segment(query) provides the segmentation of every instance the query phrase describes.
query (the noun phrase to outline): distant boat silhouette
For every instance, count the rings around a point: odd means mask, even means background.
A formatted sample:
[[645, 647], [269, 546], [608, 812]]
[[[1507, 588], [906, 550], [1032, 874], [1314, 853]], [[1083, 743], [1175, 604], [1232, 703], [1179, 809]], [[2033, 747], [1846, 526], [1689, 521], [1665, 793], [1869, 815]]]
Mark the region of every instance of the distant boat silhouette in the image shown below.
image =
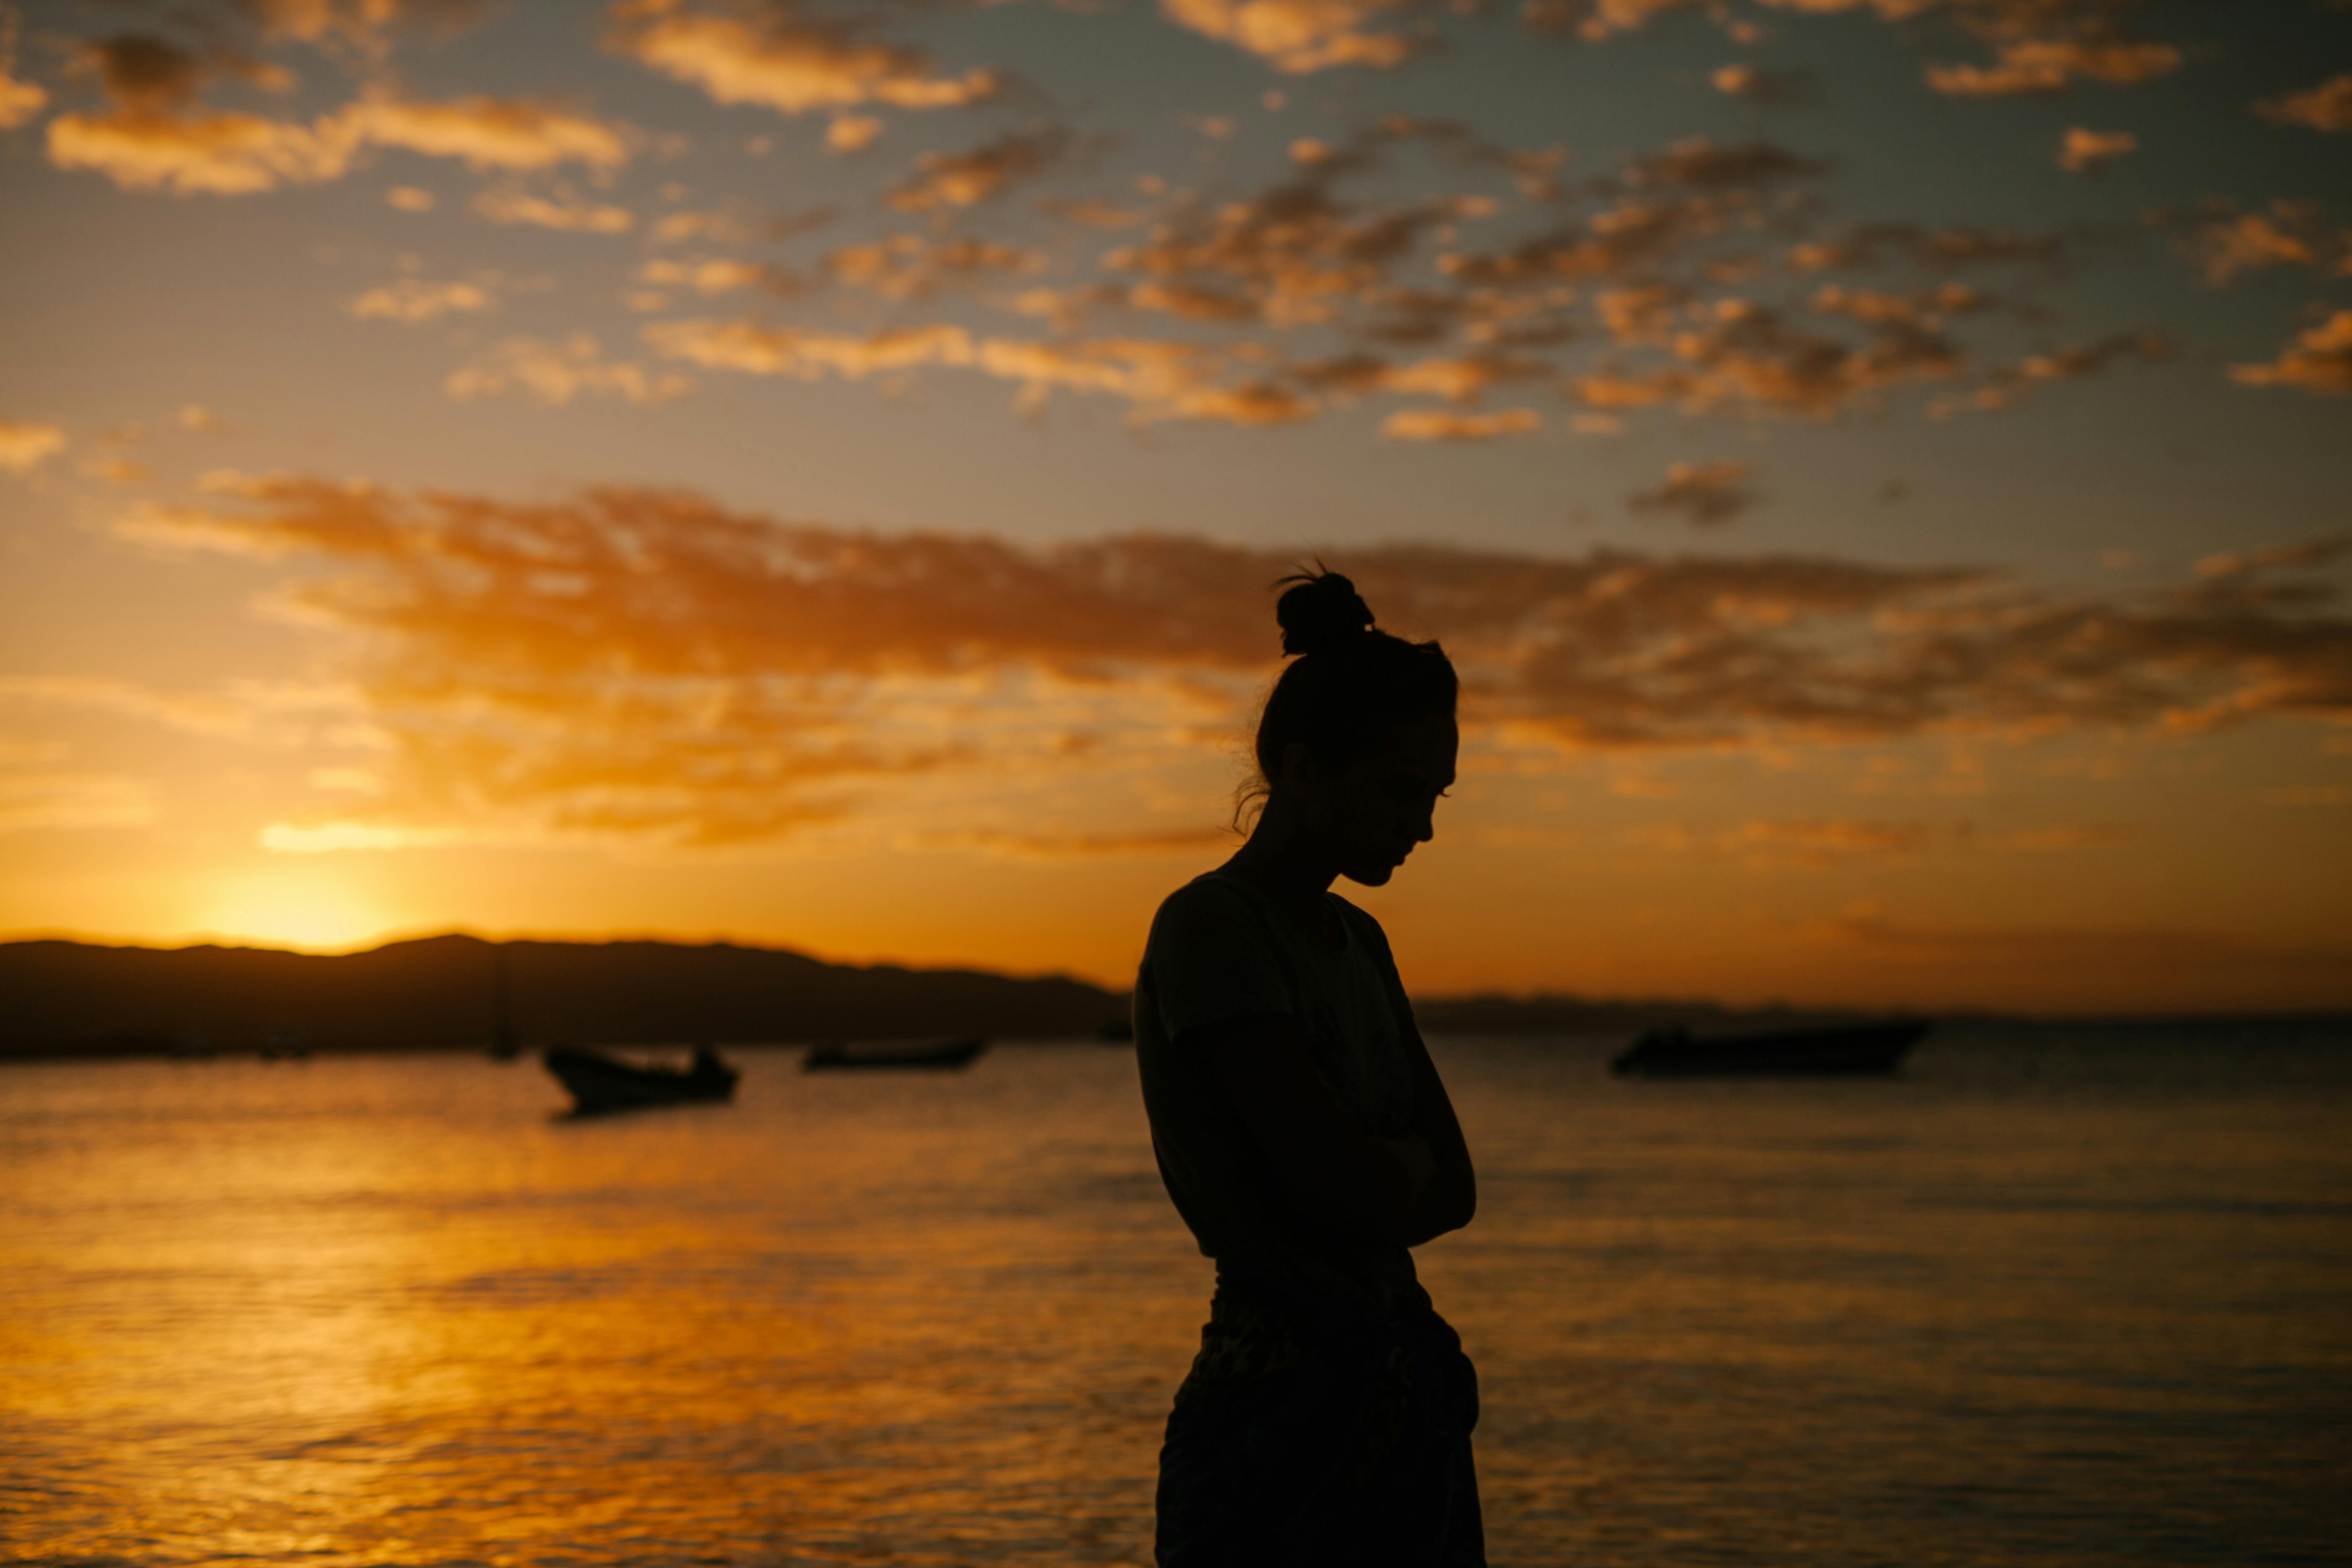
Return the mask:
[[1892, 1073], [1911, 1047], [1933, 1027], [1929, 1021], [1894, 1020], [1705, 1037], [1695, 1037], [1680, 1025], [1647, 1030], [1612, 1061], [1612, 1071], [1622, 1076], [1667, 1077], [1672, 1076], [1855, 1074]]
[[912, 1069], [961, 1069], [978, 1058], [988, 1047], [984, 1038], [971, 1038], [925, 1046], [877, 1046], [859, 1047], [834, 1044], [812, 1047], [803, 1058], [803, 1071], [895, 1068]]
[[559, 1045], [543, 1052], [542, 1062], [572, 1096], [577, 1112], [589, 1113], [701, 1101], [723, 1101], [731, 1098], [740, 1074], [708, 1046], [697, 1047], [690, 1068], [684, 1070], [635, 1066], [595, 1051]]

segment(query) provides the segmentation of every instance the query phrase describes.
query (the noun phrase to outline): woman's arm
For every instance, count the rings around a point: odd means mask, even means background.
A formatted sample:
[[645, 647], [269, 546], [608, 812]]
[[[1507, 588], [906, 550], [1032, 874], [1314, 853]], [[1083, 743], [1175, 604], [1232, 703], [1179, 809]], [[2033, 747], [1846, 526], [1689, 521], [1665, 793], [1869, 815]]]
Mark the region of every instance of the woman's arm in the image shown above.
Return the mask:
[[[1252, 1136], [1267, 1155], [1286, 1195], [1301, 1214], [1317, 1224], [1360, 1239], [1411, 1245], [1418, 1239], [1436, 1167], [1436, 1142], [1423, 1130], [1401, 1138], [1377, 1138], [1362, 1134], [1314, 1061], [1307, 1038], [1293, 1018], [1267, 1014], [1203, 1028], [1200, 1044], [1209, 1051], [1217, 1077]], [[1436, 1091], [1445, 1128], [1454, 1126], [1441, 1085]], [[1459, 1155], [1462, 1177], [1467, 1181], [1467, 1156]], [[1428, 1232], [1432, 1236], [1467, 1220], [1464, 1218]], [[1449, 1201], [1439, 1212], [1450, 1215], [1455, 1206]], [[1451, 1134], [1457, 1150], [1461, 1141], [1456, 1128]]]
[[1403, 1036], [1415, 1079], [1417, 1130], [1430, 1155], [1433, 1169], [1404, 1221], [1404, 1244], [1414, 1247], [1470, 1224], [1476, 1208], [1475, 1177], [1466, 1142], [1446, 1090], [1416, 1026], [1407, 1018], [1403, 1023]]

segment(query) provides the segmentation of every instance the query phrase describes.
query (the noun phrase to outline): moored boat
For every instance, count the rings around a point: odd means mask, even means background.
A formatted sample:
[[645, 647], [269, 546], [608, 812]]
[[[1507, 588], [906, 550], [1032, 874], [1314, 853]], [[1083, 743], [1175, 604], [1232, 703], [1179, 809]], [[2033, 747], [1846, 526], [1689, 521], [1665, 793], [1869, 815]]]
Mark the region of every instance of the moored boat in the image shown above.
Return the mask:
[[655, 1106], [730, 1100], [740, 1075], [708, 1046], [697, 1047], [688, 1069], [642, 1067], [589, 1049], [559, 1046], [545, 1050], [541, 1060], [572, 1095], [577, 1112], [591, 1113]]
[[1743, 1075], [1880, 1074], [1894, 1072], [1906, 1054], [1933, 1026], [1926, 1020], [1890, 1020], [1701, 1037], [1678, 1025], [1647, 1030], [1612, 1061], [1615, 1074], [1650, 1077]]
[[836, 1043], [812, 1047], [803, 1058], [803, 1071], [889, 1068], [950, 1070], [965, 1068], [988, 1047], [985, 1038], [970, 1038], [924, 1046], [891, 1045], [853, 1046]]

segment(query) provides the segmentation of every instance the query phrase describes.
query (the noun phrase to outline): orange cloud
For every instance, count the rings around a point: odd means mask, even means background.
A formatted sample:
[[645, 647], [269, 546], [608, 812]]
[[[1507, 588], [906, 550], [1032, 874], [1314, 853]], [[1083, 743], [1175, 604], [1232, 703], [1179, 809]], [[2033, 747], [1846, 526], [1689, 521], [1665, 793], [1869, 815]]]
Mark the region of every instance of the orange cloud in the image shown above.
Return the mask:
[[327, 116], [309, 126], [244, 112], [206, 110], [196, 102], [199, 89], [220, 68], [163, 38], [131, 33], [86, 45], [79, 63], [98, 77], [115, 107], [104, 113], [72, 112], [55, 117], [47, 130], [47, 153], [54, 167], [100, 172], [127, 190], [170, 188], [175, 194], [243, 195], [271, 189], [282, 183], [334, 180], [346, 171], [361, 140], [341, 116]]
[[197, 100], [204, 83], [236, 62], [204, 58], [165, 39], [127, 35], [89, 45], [84, 57], [116, 106], [108, 112], [60, 114], [47, 127], [47, 154], [53, 166], [96, 170], [127, 189], [169, 188], [175, 194], [243, 195], [267, 191], [282, 184], [331, 181], [345, 174], [362, 147], [374, 144], [461, 159], [476, 169], [542, 170], [573, 160], [606, 171], [628, 161], [627, 136], [620, 130], [583, 116], [533, 102], [479, 98], [434, 104], [373, 96], [307, 124], [239, 111], [210, 110]]
[[846, 109], [871, 102], [911, 110], [965, 106], [994, 97], [1004, 85], [996, 72], [977, 68], [957, 78], [933, 75], [929, 58], [919, 50], [861, 40], [852, 24], [801, 17], [788, 5], [774, 6], [757, 21], [689, 9], [678, 0], [626, 0], [614, 8], [613, 47], [655, 70], [699, 88], [719, 103], [760, 105], [788, 114]]
[[506, 338], [444, 379], [446, 395], [460, 401], [519, 392], [544, 405], [561, 406], [583, 396], [617, 396], [642, 406], [656, 405], [686, 395], [693, 386], [690, 378], [676, 373], [654, 373], [635, 363], [605, 361], [596, 339], [586, 332], [577, 332], [560, 342], [526, 337]]
[[2158, 212], [2150, 220], [2177, 229], [2179, 247], [2217, 288], [2229, 285], [2241, 274], [2283, 266], [2299, 266], [2342, 275], [2352, 275], [2352, 229], [2331, 228], [2321, 205], [2312, 202], [2274, 201], [2264, 210], [2244, 211], [2232, 202], [2215, 197], [2184, 212]]
[[1930, 414], [1937, 418], [1964, 411], [1995, 411], [2015, 405], [2037, 390], [2055, 384], [2099, 374], [2116, 365], [2134, 360], [2149, 364], [2167, 362], [2174, 353], [2169, 341], [2155, 333], [2119, 333], [2087, 343], [2070, 345], [2047, 353], [2029, 355], [2011, 365], [2000, 366], [1987, 374], [1974, 390], [1931, 405]]
[[1990, 67], [1969, 65], [1931, 65], [1925, 75], [1928, 85], [1938, 93], [1965, 97], [1998, 97], [2053, 94], [2065, 90], [2074, 79], [2091, 79], [2112, 85], [2134, 85], [2169, 74], [2183, 63], [2182, 50], [2169, 44], [2109, 37], [2025, 38], [2000, 45], [1997, 62]]
[[883, 121], [874, 116], [843, 113], [835, 115], [828, 124], [825, 140], [828, 149], [838, 153], [847, 154], [861, 151], [877, 139], [886, 128]]
[[[142, 510], [131, 535], [158, 546], [229, 551], [320, 568], [279, 595], [308, 625], [345, 629], [352, 694], [390, 749], [371, 813], [337, 821], [703, 844], [754, 843], [837, 819], [891, 782], [957, 768], [1068, 768], [1118, 757], [1161, 769], [1237, 721], [1276, 661], [1264, 588], [1297, 554], [1176, 536], [1137, 536], [1035, 546], [975, 535], [883, 535], [729, 511], [685, 492], [609, 489], [541, 505], [278, 476], [222, 483], [232, 505]], [[2311, 560], [2275, 559], [2182, 586], [2109, 595], [2050, 593], [1992, 574], [1788, 555], [1685, 557], [1606, 551], [1554, 558], [1423, 543], [1322, 552], [1355, 578], [1399, 631], [1442, 637], [1465, 671], [1465, 721], [1521, 743], [1633, 752], [1686, 746], [1836, 744], [1943, 732], [2041, 734], [2069, 728], [2185, 731], [2273, 716], [2352, 721], [2352, 623]], [[1781, 855], [1875, 852], [1890, 846], [1868, 834], [1815, 824], [1759, 828], [1740, 848]]]
[[370, 48], [380, 47], [385, 31], [403, 23], [418, 23], [446, 33], [471, 20], [481, 9], [479, 0], [240, 0], [241, 7], [254, 15], [266, 36], [317, 43], [332, 37]]
[[2264, 387], [2293, 386], [2318, 395], [2352, 395], [2352, 310], [2336, 310], [2325, 321], [2310, 328], [2291, 341], [2273, 363], [2231, 366], [2231, 376], [2242, 384]]
[[2275, 124], [2302, 126], [2325, 132], [2352, 132], [2352, 73], [2345, 73], [2305, 91], [2289, 94], [2256, 104], [2257, 111]]
[[1039, 270], [1046, 263], [1043, 256], [1018, 247], [963, 237], [942, 242], [908, 232], [863, 245], [837, 248], [825, 256], [823, 265], [837, 282], [894, 300], [925, 300], [945, 289], [983, 279], [1010, 276]]
[[1737, 827], [1697, 833], [1677, 824], [1635, 830], [1631, 836], [1639, 843], [1676, 852], [1698, 853], [1711, 859], [1740, 861], [1749, 870], [1823, 870], [1855, 863], [1912, 860], [1942, 843], [1966, 844], [1974, 837], [1969, 824], [1890, 823], [1813, 818], [1789, 820], [1751, 820]]
[[961, 327], [945, 324], [902, 329], [859, 337], [698, 319], [648, 323], [642, 336], [659, 354], [714, 368], [814, 379], [832, 374], [853, 379], [927, 366], [966, 368], [1023, 385], [1022, 405], [1034, 409], [1056, 389], [1107, 394], [1129, 400], [1139, 421], [1177, 418], [1263, 426], [1294, 422], [1315, 412], [1310, 401], [1265, 379], [1226, 384], [1221, 356], [1197, 344], [1129, 338], [1048, 342], [997, 338], [978, 339]]
[[47, 458], [65, 449], [68, 443], [65, 432], [54, 425], [0, 420], [0, 468], [19, 475], [30, 472]]
[[2078, 126], [2069, 128], [2064, 133], [2058, 156], [2059, 165], [2068, 172], [2080, 174], [2094, 173], [2138, 149], [2138, 138], [2130, 132], [2096, 131]]
[[971, 336], [961, 327], [940, 326], [896, 331], [861, 337], [763, 327], [747, 321], [719, 322], [707, 318], [649, 323], [641, 331], [646, 343], [666, 358], [685, 360], [710, 368], [815, 380], [827, 373], [855, 379], [879, 373], [930, 364], [970, 365], [976, 360]]
[[1399, 33], [1370, 30], [1372, 26], [1410, 8], [1409, 0], [1161, 0], [1161, 13], [1179, 26], [1251, 53], [1283, 73], [1304, 74], [1347, 65], [1385, 69], [1403, 63], [1427, 46], [1423, 40]]
[[1213, 826], [1105, 833], [1076, 832], [1062, 834], [981, 829], [921, 835], [917, 841], [925, 848], [975, 851], [1017, 859], [1050, 861], [1087, 858], [1197, 855], [1205, 850], [1233, 845], [1233, 834]]
[[1636, 491], [1625, 498], [1626, 508], [1638, 514], [1660, 512], [1698, 524], [1727, 522], [1757, 503], [1757, 494], [1748, 487], [1748, 465], [1727, 458], [1710, 463], [1675, 463], [1666, 469], [1665, 482], [1649, 489]]
[[0, 834], [38, 828], [84, 828], [142, 826], [153, 821], [157, 814], [153, 784], [117, 774], [62, 772], [0, 774]]
[[636, 224], [633, 212], [612, 204], [585, 199], [567, 188], [560, 188], [553, 196], [542, 196], [515, 185], [500, 184], [480, 191], [472, 201], [472, 209], [480, 216], [499, 225], [525, 225], [566, 232], [614, 235], [629, 232]]
[[428, 155], [460, 159], [476, 171], [536, 172], [575, 161], [597, 170], [617, 169], [629, 160], [628, 136], [620, 129], [582, 115], [528, 100], [474, 98], [433, 104], [384, 98], [364, 100], [345, 112], [352, 132], [375, 144], [405, 149]]
[[17, 79], [14, 74], [19, 16], [14, 6], [0, 8], [0, 130], [7, 130], [29, 122], [48, 102], [47, 91], [36, 83]]
[[1532, 408], [1516, 408], [1487, 415], [1465, 415], [1441, 410], [1414, 409], [1393, 412], [1382, 424], [1381, 434], [1388, 438], [1418, 441], [1478, 442], [1533, 432], [1541, 426], [1541, 415]]
[[1811, 73], [1795, 69], [1769, 69], [1744, 62], [1724, 65], [1710, 74], [1709, 83], [1718, 93], [1763, 105], [1803, 105], [1818, 102], [1820, 96], [1818, 82]]
[[969, 207], [994, 200], [1014, 184], [1041, 176], [1062, 160], [1073, 142], [1068, 133], [1055, 127], [1027, 133], [1009, 132], [970, 151], [955, 153], [928, 153], [919, 155], [915, 172], [887, 191], [885, 199], [889, 205], [902, 211], [927, 211], [948, 207]]
[[409, 323], [427, 321], [446, 314], [477, 312], [491, 309], [494, 301], [488, 290], [478, 284], [460, 281], [436, 282], [409, 277], [369, 290], [351, 300], [348, 310], [354, 318], [388, 320]]

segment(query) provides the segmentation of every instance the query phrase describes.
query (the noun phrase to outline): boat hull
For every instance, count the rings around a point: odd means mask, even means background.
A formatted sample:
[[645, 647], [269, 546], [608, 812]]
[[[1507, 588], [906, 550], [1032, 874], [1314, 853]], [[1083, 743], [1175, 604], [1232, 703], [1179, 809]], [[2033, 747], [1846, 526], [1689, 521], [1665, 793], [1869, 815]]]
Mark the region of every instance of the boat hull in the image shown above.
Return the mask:
[[1657, 1077], [1865, 1075], [1892, 1073], [1932, 1026], [1928, 1022], [1908, 1020], [1700, 1038], [1679, 1029], [1650, 1030], [1612, 1062], [1612, 1070], [1621, 1076]]
[[957, 1070], [968, 1066], [988, 1047], [986, 1039], [973, 1038], [923, 1047], [877, 1047], [855, 1048], [842, 1045], [819, 1046], [809, 1050], [803, 1062], [803, 1071], [843, 1070]]
[[572, 1097], [576, 1111], [585, 1114], [667, 1105], [729, 1100], [740, 1075], [713, 1056], [699, 1058], [693, 1071], [642, 1068], [595, 1052], [560, 1046], [543, 1053], [543, 1064]]

